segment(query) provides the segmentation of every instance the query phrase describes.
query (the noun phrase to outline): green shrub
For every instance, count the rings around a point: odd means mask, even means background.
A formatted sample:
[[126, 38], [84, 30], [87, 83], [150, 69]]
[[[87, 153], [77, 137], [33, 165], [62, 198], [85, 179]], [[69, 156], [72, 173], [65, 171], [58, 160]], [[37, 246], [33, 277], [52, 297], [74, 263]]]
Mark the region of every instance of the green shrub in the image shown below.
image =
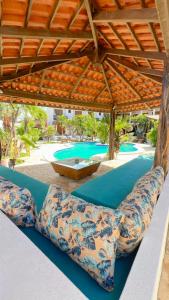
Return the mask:
[[147, 140], [151, 142], [149, 143], [151, 143], [153, 147], [155, 147], [157, 143], [158, 126], [158, 122], [156, 122], [155, 124], [154, 122], [154, 127], [150, 128], [152, 129], [147, 133]]

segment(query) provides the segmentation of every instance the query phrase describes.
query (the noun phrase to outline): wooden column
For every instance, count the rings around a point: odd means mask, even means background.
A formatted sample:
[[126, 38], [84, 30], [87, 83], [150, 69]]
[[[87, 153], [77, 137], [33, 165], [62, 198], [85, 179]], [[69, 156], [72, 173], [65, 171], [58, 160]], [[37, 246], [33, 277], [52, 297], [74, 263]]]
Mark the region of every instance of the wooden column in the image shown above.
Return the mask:
[[163, 88], [161, 104], [160, 111], [159, 125], [158, 132], [158, 137], [156, 151], [155, 155], [154, 166], [158, 166], [159, 165], [163, 167], [166, 176], [169, 169], [169, 54], [166, 59], [165, 68], [163, 82]]
[[114, 146], [115, 130], [115, 109], [113, 109], [110, 114], [110, 122], [109, 137], [109, 158], [110, 160], [114, 159]]

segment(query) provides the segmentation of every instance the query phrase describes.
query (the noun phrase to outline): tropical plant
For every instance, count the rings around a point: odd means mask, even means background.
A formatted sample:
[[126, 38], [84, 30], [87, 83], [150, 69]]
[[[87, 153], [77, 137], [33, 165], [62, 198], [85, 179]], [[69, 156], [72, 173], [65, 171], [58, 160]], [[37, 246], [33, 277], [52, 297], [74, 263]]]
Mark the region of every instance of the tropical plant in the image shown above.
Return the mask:
[[0, 107], [0, 116], [3, 122], [3, 126], [4, 130], [8, 136], [8, 141], [7, 139], [6, 147], [4, 155], [5, 157], [9, 156], [10, 147], [12, 142], [12, 140], [16, 138], [16, 125], [17, 119], [20, 113], [20, 105], [16, 104], [11, 104], [1, 104]]
[[87, 136], [92, 138], [93, 141], [94, 139], [95, 138], [97, 134], [98, 122], [94, 116], [93, 114], [89, 114], [89, 115], [84, 116], [84, 131]]
[[10, 135], [9, 131], [5, 131], [5, 130], [1, 128], [0, 131], [0, 145], [1, 151], [0, 156], [2, 157], [0, 158], [5, 157], [7, 144], [8, 144], [9, 136]]
[[68, 122], [68, 118], [66, 116], [62, 115], [61, 115], [59, 116], [58, 117], [58, 124], [60, 125], [61, 129], [61, 131], [62, 135], [63, 135], [67, 126]]
[[[115, 124], [115, 143], [114, 141], [115, 147], [115, 151], [118, 152], [120, 147], [120, 143], [123, 142], [124, 142], [124, 136], [128, 137], [127, 136], [126, 133], [132, 129], [132, 126], [131, 125], [126, 118], [117, 118]], [[126, 140], [127, 142], [127, 139]]]
[[49, 142], [50, 140], [50, 139], [56, 132], [55, 128], [53, 127], [55, 126], [49, 125], [48, 125], [44, 133], [44, 135], [48, 140]]
[[74, 127], [77, 134], [78, 135], [80, 136], [80, 140], [81, 140], [83, 135], [85, 131], [85, 116], [83, 115], [75, 115], [72, 121], [72, 123]]
[[21, 138], [22, 144], [23, 144], [26, 151], [26, 155], [29, 156], [30, 156], [30, 152], [31, 148], [35, 148], [36, 146], [34, 142], [33, 143], [32, 138], [32, 137], [28, 135], [30, 134], [27, 134], [23, 135], [25, 134], [21, 135], [20, 140]]
[[100, 120], [102, 121], [99, 121], [97, 129], [97, 135], [100, 140], [101, 143], [104, 144], [108, 142], [109, 131], [109, 127], [107, 123], [106, 124], [105, 120]]
[[15, 140], [13, 139], [10, 146], [10, 152], [9, 153], [10, 159], [14, 159], [13, 160], [17, 158], [19, 154], [19, 150], [17, 146], [17, 140]]
[[145, 141], [145, 137], [149, 127], [150, 123], [150, 122], [147, 116], [143, 114], [139, 114], [141, 115], [134, 116], [131, 118], [131, 122], [133, 125], [135, 133], [138, 139], [144, 139]]
[[159, 122], [155, 121], [153, 127], [151, 129], [147, 134], [147, 139], [149, 140], [153, 147], [155, 147], [157, 143], [158, 128], [158, 123]]
[[[22, 149], [22, 147], [18, 148], [17, 144], [17, 140], [20, 140], [25, 147], [25, 148], [32, 147], [29, 145], [35, 146], [35, 144], [39, 139], [41, 133], [46, 123], [47, 118], [47, 114], [39, 107], [22, 105], [8, 104], [0, 104], [0, 116], [3, 122], [3, 132], [1, 130], [1, 138], [2, 152], [5, 157], [14, 156], [14, 152], [18, 151]], [[14, 149], [13, 141], [15, 141], [16, 145], [15, 150]], [[3, 150], [5, 144], [5, 153]], [[16, 126], [19, 121], [20, 125]], [[30, 148], [29, 150], [28, 152], [30, 152]], [[2, 134], [3, 133], [3, 137]]]

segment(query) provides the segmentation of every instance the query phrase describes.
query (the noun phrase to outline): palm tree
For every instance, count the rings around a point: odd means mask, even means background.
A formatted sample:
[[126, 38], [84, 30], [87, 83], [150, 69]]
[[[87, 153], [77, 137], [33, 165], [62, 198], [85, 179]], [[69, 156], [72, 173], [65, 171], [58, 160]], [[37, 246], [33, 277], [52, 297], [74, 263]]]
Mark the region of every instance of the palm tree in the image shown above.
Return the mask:
[[95, 118], [93, 114], [88, 115], [84, 116], [84, 120], [85, 134], [90, 137], [92, 138], [93, 141], [95, 137], [96, 137], [97, 133], [98, 122], [96, 118]]
[[62, 115], [61, 115], [59, 116], [58, 117], [58, 124], [60, 125], [61, 129], [62, 136], [63, 136], [67, 123], [68, 118], [66, 116]]
[[83, 115], [75, 115], [74, 119], [73, 117], [72, 123], [76, 131], [76, 132], [80, 137], [80, 142], [82, 139], [82, 137], [85, 131], [85, 124], [84, 119], [85, 121], [85, 116]]

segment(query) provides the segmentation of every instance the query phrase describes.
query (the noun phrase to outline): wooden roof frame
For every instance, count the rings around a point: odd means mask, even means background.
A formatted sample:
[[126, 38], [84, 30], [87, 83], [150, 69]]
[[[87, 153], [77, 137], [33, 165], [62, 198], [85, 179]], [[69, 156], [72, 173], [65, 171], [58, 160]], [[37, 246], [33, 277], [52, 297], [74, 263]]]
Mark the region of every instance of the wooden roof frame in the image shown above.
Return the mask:
[[[69, 64], [86, 56], [89, 61], [83, 68], [83, 70], [74, 84], [74, 87], [70, 90], [67, 102], [75, 106], [73, 97], [77, 94], [83, 95], [83, 91], [78, 91], [81, 86], [81, 81], [87, 78], [88, 68], [93, 65], [96, 74], [97, 64], [101, 66], [101, 72], [103, 76], [104, 85], [95, 94], [89, 84], [95, 105], [93, 107], [99, 106], [99, 99], [103, 98], [108, 101], [111, 101], [111, 108], [116, 102], [113, 96], [105, 68], [106, 65], [124, 82], [130, 92], [134, 94], [137, 98], [137, 103], [143, 103], [145, 99], [141, 96], [139, 92], [120, 70], [119, 66], [122, 66], [130, 72], [136, 72], [142, 76], [143, 80], [148, 80], [159, 86], [161, 85], [163, 73], [162, 69], [152, 68], [152, 61], [165, 61], [166, 54], [161, 48], [157, 33], [154, 27], [154, 23], [159, 23], [159, 13], [155, 7], [145, 7], [144, 1], [140, 0], [142, 4], [141, 8], [124, 9], [118, 0], [114, 0], [112, 6], [116, 5], [116, 10], [112, 11], [100, 8], [94, 1], [86, 0], [79, 1], [75, 9], [64, 30], [59, 30], [54, 28], [55, 19], [62, 5], [62, 0], [56, 0], [51, 10], [46, 29], [29, 28], [29, 22], [32, 12], [33, 0], [29, 0], [27, 5], [25, 14], [24, 27], [10, 26], [1, 22], [0, 31], [1, 40], [0, 77], [0, 86], [4, 93], [10, 89], [2, 85], [8, 82], [19, 82], [20, 78], [30, 75], [34, 76], [35, 72], [41, 74], [41, 80], [39, 85], [41, 93], [43, 90], [43, 83], [45, 76], [45, 70], [57, 70], [60, 66]], [[157, 51], [152, 50], [146, 51], [139, 40], [135, 31], [131, 25], [133, 23], [143, 24], [148, 23], [148, 27]], [[20, 55], [16, 57], [3, 57], [3, 49], [2, 38], [11, 38], [20, 39]], [[119, 22], [124, 23], [137, 47], [138, 50], [130, 49], [116, 27]], [[32, 39], [39, 40], [39, 46], [35, 56], [23, 56], [24, 42]], [[81, 13], [81, 9], [86, 10], [87, 20], [82, 30], [70, 30]], [[50, 55], [41, 55], [41, 51], [45, 38], [49, 41], [56, 40], [56, 43]], [[121, 47], [113, 47], [113, 43], [106, 33], [99, 26], [103, 23], [107, 26]], [[57, 54], [62, 41], [69, 41], [69, 45], [64, 54]], [[79, 51], [74, 51], [74, 46], [78, 42], [84, 42]], [[16, 65], [16, 72], [10, 72], [2, 74], [2, 69], [5, 68], [11, 70]], [[139, 65], [138, 60], [143, 60], [147, 63], [148, 67]], [[99, 36], [103, 40], [106, 46], [100, 44]], [[84, 99], [84, 107], [88, 107], [88, 103]], [[75, 102], [83, 103], [83, 99], [80, 101], [75, 99]], [[167, 0], [162, 0], [164, 6]], [[64, 105], [66, 98], [62, 97]], [[157, 4], [158, 7], [158, 0], [156, 0]]]

